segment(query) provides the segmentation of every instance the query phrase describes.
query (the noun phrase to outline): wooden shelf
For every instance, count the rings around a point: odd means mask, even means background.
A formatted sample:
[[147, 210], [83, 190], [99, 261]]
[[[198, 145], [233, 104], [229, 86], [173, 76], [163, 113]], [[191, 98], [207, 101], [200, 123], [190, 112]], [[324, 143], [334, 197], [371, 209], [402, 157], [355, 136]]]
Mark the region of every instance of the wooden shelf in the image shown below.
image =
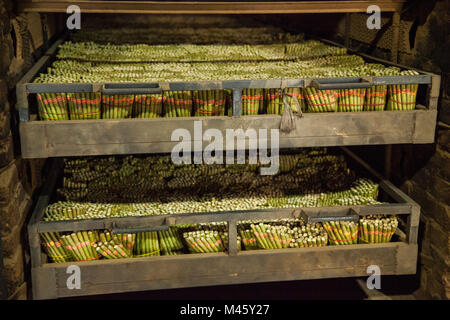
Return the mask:
[[[379, 182], [380, 190], [395, 202], [375, 205], [293, 208], [180, 214], [44, 222], [42, 217], [56, 187], [56, 182], [62, 168], [60, 159], [54, 159], [51, 173], [39, 198], [28, 227], [32, 265], [33, 299], [52, 299], [63, 297], [188, 287], [310, 279], [367, 276], [366, 270], [369, 265], [378, 265], [383, 275], [403, 275], [416, 273], [418, 245], [417, 238], [421, 207], [350, 151], [344, 148], [345, 152], [363, 169]], [[157, 256], [151, 257], [59, 263], [47, 263], [41, 247], [39, 233], [44, 232], [91, 230], [117, 227], [126, 229], [138, 226], [156, 226], [206, 222], [227, 221], [229, 229], [229, 249], [228, 253], [194, 254], [187, 254], [175, 256]], [[305, 213], [308, 218], [325, 219], [332, 217], [339, 219], [352, 215], [363, 216], [374, 214], [403, 215], [407, 216], [407, 224], [404, 231], [397, 229], [398, 241], [387, 243], [301, 248], [296, 249], [237, 251], [237, 222], [243, 220], [303, 217]], [[78, 265], [83, 272], [81, 289], [71, 290], [67, 288], [66, 281], [68, 276], [66, 270], [69, 265]]]
[[[194, 120], [202, 121], [203, 132], [210, 128], [219, 129], [225, 138], [226, 129], [252, 128], [276, 129], [280, 127], [281, 117], [276, 115], [257, 115], [259, 116], [223, 117], [159, 118], [147, 119], [97, 120], [41, 121], [20, 122], [22, 158], [39, 158], [71, 156], [153, 153], [170, 153], [178, 141], [171, 141], [171, 135], [174, 130], [181, 128], [187, 129], [194, 138]], [[297, 119], [297, 129], [288, 134], [280, 133], [280, 148], [291, 148], [325, 146], [336, 146], [417, 143], [433, 143], [434, 139], [437, 110], [425, 110], [340, 113], [330, 113], [304, 114], [302, 118]], [[244, 143], [248, 144], [249, 140], [247, 136]], [[209, 143], [203, 141], [204, 147]]]
[[[258, 88], [305, 87], [313, 85], [313, 79], [275, 79], [259, 80], [170, 82], [154, 83], [162, 90], [186, 90], [231, 89], [239, 96], [233, 99], [233, 116], [209, 117], [91, 120], [39, 121], [36, 115], [30, 113], [29, 104], [38, 92], [84, 92], [101, 91], [105, 84], [34, 84], [33, 79], [51, 63], [61, 39], [55, 43], [17, 84], [17, 107], [20, 118], [20, 131], [22, 158], [37, 158], [117, 154], [162, 153], [170, 152], [179, 141], [171, 141], [171, 135], [174, 130], [180, 128], [187, 129], [193, 138], [194, 121], [202, 121], [203, 132], [209, 128], [215, 128], [221, 130], [225, 138], [225, 129], [276, 129], [280, 127], [281, 117], [277, 115], [240, 116], [240, 88]], [[428, 87], [426, 100], [414, 110], [410, 111], [304, 113], [302, 118], [297, 119], [296, 130], [288, 134], [280, 133], [280, 148], [288, 148], [388, 144], [410, 144], [434, 143], [440, 82], [440, 76], [417, 70], [421, 74], [414, 76], [374, 77], [363, 78], [375, 85], [384, 85], [402, 83], [417, 83]], [[332, 83], [352, 85], [361, 78], [335, 78], [326, 80]], [[365, 60], [405, 68], [405, 66], [395, 64], [362, 54]]]
[[368, 1], [364, 0], [344, 1], [285, 1], [275, 2], [271, 1], [263, 2], [208, 2], [182, 1], [178, 2], [152, 1], [93, 1], [81, 0], [77, 1], [51, 0], [32, 0], [30, 1], [20, 1], [18, 8], [19, 12], [65, 12], [68, 6], [74, 4], [78, 5], [83, 13], [118, 13], [141, 14], [279, 14], [283, 13], [287, 14], [312, 13], [348, 13], [365, 12], [370, 5], [378, 5], [383, 12], [398, 12], [401, 8], [405, 0], [388, 0]]
[[[33, 299], [55, 299], [55, 298], [139, 291], [250, 283], [350, 277], [367, 277], [367, 268], [370, 264], [379, 266], [383, 275], [399, 275], [416, 274], [418, 244], [394, 243], [367, 245], [353, 245], [316, 248], [247, 251], [231, 257], [224, 253], [210, 254], [191, 254], [183, 256], [166, 256], [98, 261], [81, 263], [75, 262], [45, 264], [39, 267], [33, 268]], [[82, 287], [78, 290], [71, 290], [66, 286], [68, 265], [78, 265], [83, 271]]]

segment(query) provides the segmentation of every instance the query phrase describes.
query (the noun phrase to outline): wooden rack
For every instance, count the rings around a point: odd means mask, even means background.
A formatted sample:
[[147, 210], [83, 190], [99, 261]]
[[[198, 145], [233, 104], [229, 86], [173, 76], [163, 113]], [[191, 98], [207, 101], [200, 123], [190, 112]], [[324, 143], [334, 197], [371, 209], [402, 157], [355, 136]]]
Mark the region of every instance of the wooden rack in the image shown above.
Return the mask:
[[[367, 276], [366, 267], [373, 264], [380, 266], [384, 275], [415, 274], [417, 261], [417, 238], [420, 210], [417, 204], [344, 147], [348, 154], [377, 178], [381, 189], [397, 203], [382, 205], [284, 209], [206, 213], [191, 213], [179, 215], [49, 222], [41, 221], [46, 205], [50, 203], [58, 175], [57, 166], [51, 171], [28, 226], [32, 266], [33, 298], [40, 299], [134, 291], [214, 285], [325, 278]], [[204, 128], [279, 128], [280, 115], [240, 116], [240, 88], [277, 88], [282, 85], [302, 87], [311, 85], [315, 79], [304, 79], [248, 81], [219, 81], [180, 83], [157, 83], [162, 90], [233, 88], [233, 117], [64, 121], [36, 121], [36, 115], [29, 112], [29, 98], [44, 88], [49, 92], [85, 92], [102, 91], [104, 84], [66, 85], [45, 85], [31, 84], [34, 77], [51, 63], [57, 47], [58, 41], [23, 78], [17, 86], [17, 93], [22, 153], [23, 158], [36, 158], [91, 155], [170, 152], [175, 142], [170, 141], [171, 128], [191, 129], [195, 120], [201, 120]], [[153, 227], [183, 223], [213, 222], [227, 220], [229, 229], [229, 253], [200, 254], [62, 263], [46, 263], [41, 247], [39, 233], [49, 231], [70, 231], [116, 227], [129, 228], [138, 225]], [[413, 111], [399, 111], [305, 114], [297, 122], [297, 129], [288, 135], [280, 136], [281, 148], [409, 143], [430, 143], [434, 141], [440, 81], [439, 76], [421, 71], [419, 76], [407, 77], [400, 81], [413, 81], [427, 87], [427, 98]], [[237, 220], [298, 217], [314, 218], [347, 216], [356, 214], [360, 216], [371, 214], [396, 214], [408, 216], [405, 232], [397, 231], [399, 242], [278, 250], [236, 251]], [[83, 13], [178, 14], [287, 14], [310, 13], [346, 13], [346, 47], [349, 47], [350, 13], [365, 13], [369, 5], [378, 5], [382, 12], [393, 12], [392, 63], [363, 55], [367, 59], [396, 66], [397, 59], [400, 12], [405, 0], [356, 1], [231, 2], [92, 1], [75, 1]], [[18, 12], [65, 13], [72, 1], [33, 0], [17, 3]], [[68, 265], [77, 264], [81, 269], [83, 277], [82, 290], [69, 290], [66, 285]], [[342, 81], [369, 81], [380, 84], [399, 83], [399, 78], [373, 77], [369, 79], [346, 79]]]
[[[407, 111], [304, 113], [302, 117], [296, 119], [296, 130], [289, 133], [280, 133], [280, 148], [390, 144], [411, 143], [432, 143], [434, 139], [437, 114], [437, 103], [439, 95], [440, 76], [418, 70], [420, 74], [416, 76], [391, 76], [356, 78], [251, 80], [233, 81], [168, 82], [132, 84], [113, 84], [119, 91], [134, 94], [144, 86], [153, 92], [164, 90], [194, 90], [233, 89], [233, 116], [206, 117], [100, 120], [39, 121], [36, 114], [29, 114], [29, 97], [40, 92], [96, 92], [105, 90], [110, 84], [101, 83], [93, 84], [36, 84], [31, 81], [52, 62], [58, 46], [63, 40], [58, 40], [21, 80], [17, 86], [17, 106], [20, 118], [20, 130], [22, 154], [23, 158], [38, 158], [111, 154], [163, 153], [171, 151], [178, 141], [171, 141], [171, 133], [178, 128], [187, 129], [193, 138], [194, 121], [201, 121], [203, 129], [216, 128], [220, 130], [244, 128], [255, 128], [276, 129], [280, 127], [281, 115], [269, 115], [240, 116], [241, 104], [240, 94], [242, 88], [267, 88], [321, 86], [324, 82], [329, 89], [333, 86], [350, 88], [366, 84], [380, 85], [413, 83], [427, 86], [427, 96], [423, 106], [419, 104], [415, 110]], [[406, 67], [362, 54], [365, 60], [406, 68]], [[339, 44], [327, 41], [334, 46]], [[247, 145], [249, 139], [244, 137]]]
[[[200, 286], [292, 280], [366, 276], [366, 268], [370, 265], [378, 265], [383, 275], [392, 275], [415, 274], [418, 248], [417, 241], [420, 207], [406, 195], [375, 171], [356, 155], [344, 148], [344, 151], [375, 179], [379, 180], [381, 190], [395, 202], [387, 204], [309, 208], [295, 208], [199, 213], [96, 219], [44, 222], [42, 218], [54, 192], [61, 164], [56, 161], [28, 226], [32, 264], [33, 295], [34, 299], [49, 299], [63, 297]], [[196, 254], [187, 254], [176, 256], [159, 256], [153, 257], [59, 263], [47, 263], [42, 254], [39, 232], [52, 232], [112, 229], [117, 228], [123, 230], [144, 226], [147, 231], [153, 231], [165, 225], [227, 221], [229, 234], [228, 253]], [[398, 229], [397, 233], [399, 241], [387, 243], [332, 246], [310, 248], [243, 251], [237, 252], [237, 222], [241, 220], [286, 218], [295, 218], [302, 217], [316, 221], [323, 221], [331, 218], [349, 220], [356, 216], [365, 216], [370, 214], [407, 215], [406, 233]], [[68, 276], [66, 270], [69, 265], [79, 265], [82, 275], [82, 284], [80, 290], [71, 290], [67, 288], [66, 281]]]

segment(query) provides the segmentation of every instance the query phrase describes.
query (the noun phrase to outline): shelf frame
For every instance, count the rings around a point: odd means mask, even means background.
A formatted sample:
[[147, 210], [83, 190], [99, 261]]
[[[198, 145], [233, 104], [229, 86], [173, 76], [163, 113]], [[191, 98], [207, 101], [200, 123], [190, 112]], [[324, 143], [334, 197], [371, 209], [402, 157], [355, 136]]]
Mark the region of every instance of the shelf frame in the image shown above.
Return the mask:
[[[381, 267], [383, 275], [412, 274], [416, 272], [417, 256], [417, 234], [420, 212], [420, 207], [392, 184], [380, 176], [380, 187], [399, 203], [386, 205], [319, 208], [296, 208], [275, 210], [226, 213], [200, 213], [179, 215], [143, 217], [139, 222], [156, 226], [169, 223], [220, 221], [227, 220], [230, 230], [229, 254], [187, 255], [183, 257], [156, 257], [138, 258], [110, 261], [104, 260], [78, 263], [48, 264], [42, 261], [39, 233], [48, 230], [71, 230], [81, 228], [99, 229], [112, 226], [116, 219], [108, 220], [45, 222], [40, 221], [45, 207], [49, 202], [57, 178], [56, 171], [52, 171], [43, 192], [39, 198], [28, 228], [32, 263], [33, 297], [39, 299], [157, 289], [202, 286], [239, 283], [344, 277], [367, 276], [366, 269], [368, 265], [375, 264]], [[386, 213], [387, 208], [391, 214], [408, 214], [407, 231], [402, 242], [281, 250], [259, 250], [260, 252], [236, 252], [236, 221], [245, 217], [297, 217], [301, 215], [318, 217], [325, 212], [329, 215]], [[400, 10], [405, 0], [365, 1], [249, 2], [177, 2], [141, 1], [137, 2], [113, 1], [80, 1], [76, 1], [84, 13], [177, 14], [227, 14], [346, 13], [346, 44], [349, 45], [350, 13], [365, 13], [368, 6], [375, 4], [384, 12], [394, 12], [394, 39], [398, 39]], [[440, 80], [439, 76], [429, 74], [426, 81], [429, 85], [427, 108], [419, 105], [419, 110], [395, 114], [400, 124], [396, 134], [387, 139], [375, 136], [366, 136], [345, 142], [345, 133], [337, 132], [337, 137], [325, 141], [318, 137], [310, 137], [315, 143], [306, 143], [301, 146], [394, 143], [429, 143], [434, 136]], [[28, 131], [21, 147], [37, 142], [33, 137], [47, 137], [47, 124], [39, 123], [28, 112], [28, 95], [39, 88], [30, 83], [35, 74], [50, 62], [53, 53], [49, 52], [37, 63], [17, 86], [18, 106], [21, 123], [21, 131]], [[18, 5], [19, 12], [64, 13], [72, 1], [20, 1]], [[73, 264], [79, 265], [85, 278], [82, 291], [70, 290], [66, 287], [67, 267]], [[253, 119], [239, 116], [240, 88], [252, 88], [252, 83], [245, 85], [232, 85], [234, 102], [232, 119], [245, 118], [243, 125], [252, 123]], [[408, 138], [399, 136], [404, 120], [416, 128], [425, 127], [427, 137], [414, 131], [408, 133]], [[345, 118], [349, 122], [363, 123], [374, 120], [366, 117], [375, 113], [354, 113]], [[310, 123], [323, 124], [328, 114], [308, 114]], [[100, 91], [102, 84], [78, 86], [78, 92]], [[41, 157], [56, 156], [48, 149], [53, 144], [46, 140]], [[193, 84], [170, 84], [160, 84], [168, 90], [181, 90], [173, 88], [188, 87]], [[72, 121], [61, 124], [71, 126], [69, 130], [84, 130], [78, 125], [85, 125]], [[398, 41], [393, 41], [392, 60], [397, 63]], [[386, 110], [378, 121], [382, 123], [394, 118]], [[137, 221], [121, 218], [121, 226], [133, 226]], [[109, 127], [120, 121], [114, 120], [100, 120], [100, 124]], [[265, 121], [278, 123], [280, 116], [266, 116]], [[313, 79], [292, 79], [296, 81], [303, 81], [303, 86], [308, 86]], [[72, 153], [59, 155], [86, 155], [91, 153], [79, 149], [77, 154]], [[119, 153], [130, 152], [130, 145], [125, 145]], [[24, 157], [36, 157], [36, 153], [25, 151]], [[227, 84], [217, 83], [209, 85], [219, 88]], [[110, 154], [103, 149], [93, 154]], [[167, 274], [176, 275], [171, 279], [167, 279]], [[145, 128], [149, 128], [155, 124], [149, 122]], [[120, 282], [110, 281], [120, 277]]]
[[[296, 119], [296, 129], [290, 133], [280, 133], [280, 148], [325, 146], [342, 146], [375, 144], [430, 143], [434, 142], [440, 82], [440, 76], [419, 70], [420, 75], [410, 76], [394, 76], [351, 78], [313, 79], [306, 78], [292, 79], [211, 81], [165, 82], [151, 83], [163, 91], [182, 90], [233, 89], [233, 116], [209, 117], [97, 120], [38, 121], [35, 115], [30, 115], [29, 106], [29, 97], [39, 92], [98, 92], [110, 84], [105, 83], [85, 84], [40, 84], [32, 83], [33, 79], [50, 65], [54, 58], [58, 47], [66, 39], [63, 37], [54, 43], [45, 54], [25, 75], [16, 86], [17, 102], [16, 106], [19, 111], [22, 155], [25, 158], [46, 158], [51, 157], [138, 153], [157, 153], [170, 152], [177, 142], [171, 141], [171, 132], [177, 128], [186, 128], [192, 133], [194, 121], [202, 121], [203, 128], [233, 129], [246, 128], [255, 128], [276, 129], [280, 127], [281, 115], [240, 116], [240, 89], [251, 88], [269, 88], [308, 87], [318, 82], [333, 82], [354, 84], [364, 80], [376, 84], [418, 83], [427, 86], [426, 106], [418, 105], [416, 110], [406, 111], [311, 113], [304, 113], [302, 117]], [[407, 67], [359, 53], [365, 60], [404, 68]], [[329, 44], [343, 47], [337, 43], [320, 39]], [[150, 85], [147, 83], [141, 83], [137, 85]]]
[[[228, 2], [218, 1], [184, 1], [180, 2], [144, 1], [102, 1], [80, 0], [76, 2], [83, 13], [148, 14], [290, 14], [345, 13], [345, 45], [350, 49], [350, 14], [355, 13], [367, 13], [367, 8], [372, 5], [377, 5], [382, 12], [393, 13], [393, 39], [391, 51], [391, 59], [395, 64], [398, 60], [398, 44], [401, 9], [406, 0], [378, 0], [316, 1], [255, 1], [249, 2], [241, 1], [237, 2], [233, 1]], [[67, 7], [73, 3], [69, 0], [25, 0], [18, 4], [18, 13], [27, 12], [52, 13], [66, 13]]]
[[[62, 159], [53, 159], [53, 167], [28, 225], [32, 267], [33, 295], [34, 299], [49, 299], [64, 297], [159, 289], [260, 282], [366, 276], [366, 267], [374, 264], [380, 266], [383, 275], [415, 274], [416, 270], [418, 248], [417, 242], [420, 213], [420, 206], [374, 170], [366, 163], [347, 148], [343, 148], [344, 152], [371, 175], [379, 181], [380, 188], [397, 203], [383, 204], [379, 205], [276, 209], [226, 212], [191, 213], [168, 215], [44, 222], [42, 218], [55, 189], [57, 179], [62, 169]], [[41, 248], [39, 232], [74, 231], [118, 227], [123, 229], [147, 226], [159, 227], [167, 225], [226, 221], [229, 229], [229, 249], [228, 253], [206, 254], [189, 254], [177, 256], [167, 256], [60, 263], [46, 263]], [[355, 215], [362, 216], [371, 214], [389, 214], [407, 215], [406, 234], [398, 228], [397, 233], [401, 241], [379, 244], [365, 244], [277, 250], [237, 251], [237, 222], [241, 220], [285, 218], [297, 218], [302, 217], [316, 221], [323, 221], [331, 218], [349, 220]], [[81, 290], [68, 290], [66, 283], [67, 276], [66, 271], [69, 265], [79, 265], [83, 277]]]
[[[294, 14], [317, 13], [365, 13], [367, 9], [370, 5], [378, 5], [382, 12], [395, 12], [401, 9], [405, 0], [377, 0], [371, 1], [361, 0], [339, 1], [251, 1], [236, 2], [230, 1], [210, 1], [208, 2], [200, 1], [97, 1], [77, 0], [75, 4], [79, 6], [82, 13], [113, 13], [136, 14]], [[65, 13], [68, 6], [74, 3], [73, 1], [51, 0], [31, 0], [18, 2], [18, 12]]]
[[[190, 254], [185, 257], [173, 256], [163, 256], [143, 258], [91, 261], [80, 263], [73, 262], [53, 264], [44, 264], [40, 267], [32, 269], [33, 299], [54, 299], [58, 298], [141, 291], [209, 286], [286, 281], [352, 277], [368, 277], [367, 266], [378, 265], [383, 276], [416, 274], [417, 245], [411, 245], [400, 242], [393, 243], [348, 245], [336, 247], [306, 248], [279, 250], [262, 250], [242, 252], [232, 257], [223, 253], [199, 254]], [[81, 290], [71, 290], [67, 288], [67, 268], [71, 265], [79, 265], [81, 272]]]

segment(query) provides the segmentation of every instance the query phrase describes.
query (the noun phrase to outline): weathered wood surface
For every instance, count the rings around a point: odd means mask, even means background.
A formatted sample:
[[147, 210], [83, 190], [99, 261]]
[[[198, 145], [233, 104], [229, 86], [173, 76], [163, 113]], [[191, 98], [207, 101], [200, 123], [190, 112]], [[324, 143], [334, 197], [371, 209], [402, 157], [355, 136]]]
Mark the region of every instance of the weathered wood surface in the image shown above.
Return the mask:
[[[394, 194], [401, 203], [362, 206], [276, 209], [209, 213], [202, 213], [118, 218], [71, 221], [44, 222], [40, 221], [54, 185], [53, 177], [40, 197], [29, 225], [32, 265], [33, 295], [34, 299], [46, 299], [62, 297], [161, 289], [215, 285], [326, 278], [366, 276], [367, 266], [374, 264], [380, 266], [383, 275], [415, 274], [416, 270], [417, 256], [417, 248], [414, 230], [419, 211], [414, 212], [414, 218], [411, 211], [417, 209], [409, 198], [392, 190], [391, 184], [382, 184], [381, 188], [386, 192]], [[42, 262], [38, 233], [49, 231], [73, 231], [110, 228], [114, 226], [121, 228], [141, 226], [223, 221], [229, 221], [230, 233], [229, 240], [236, 239], [236, 221], [249, 219], [298, 217], [305, 214], [309, 217], [348, 216], [356, 213], [362, 216], [372, 214], [409, 214], [408, 227], [414, 232], [407, 230], [409, 238], [403, 234], [402, 242], [364, 245], [334, 246], [279, 250], [265, 250], [237, 252], [236, 243], [230, 242], [230, 256], [224, 253], [203, 255], [197, 254], [113, 260], [105, 260], [48, 264]], [[67, 276], [67, 266], [75, 264], [81, 268], [82, 280], [81, 290], [69, 290], [66, 284]], [[53, 175], [58, 176], [58, 161], [54, 161]]]
[[[216, 80], [182, 81], [142, 82], [135, 83], [131, 82], [113, 83], [26, 83], [26, 93], [56, 93], [65, 92], [69, 93], [78, 92], [104, 92], [108, 94], [112, 93], [110, 87], [114, 87], [121, 90], [113, 94], [125, 94], [142, 93], [135, 89], [148, 87], [165, 91], [202, 90], [212, 90], [258, 88], [274, 89], [287, 88], [309, 87], [312, 86], [318, 89], [323, 89], [314, 85], [318, 82], [326, 84], [339, 84], [339, 87], [329, 89], [352, 88], [361, 88], [361, 83], [365, 83], [362, 87], [367, 87], [371, 84], [376, 85], [405, 84], [432, 84], [434, 75], [420, 71], [425, 74], [414, 75], [394, 76], [374, 76], [352, 77], [326, 78], [307, 78], [285, 79], [234, 80]], [[393, 65], [386, 62], [382, 62], [387, 65]]]
[[[258, 116], [224, 117], [160, 118], [148, 119], [96, 120], [40, 121], [20, 122], [20, 133], [23, 158], [37, 158], [118, 154], [129, 154], [170, 152], [180, 141], [171, 141], [172, 131], [183, 128], [189, 131], [194, 142], [194, 120], [201, 120], [203, 132], [211, 128], [218, 129], [223, 133], [224, 149], [226, 151], [226, 129], [279, 129], [281, 117], [276, 115], [256, 115]], [[430, 143], [434, 141], [436, 110], [414, 110], [409, 111], [358, 112], [352, 113], [308, 113], [297, 119], [296, 129], [288, 134], [280, 133], [280, 148], [291, 148], [306, 147], [414, 143]], [[256, 143], [258, 139], [252, 140], [245, 137], [246, 149], [249, 142]], [[203, 146], [209, 144], [203, 141]]]
[[[228, 256], [222, 253], [214, 254], [193, 254], [178, 256], [163, 256], [155, 257], [63, 263], [59, 264], [46, 264], [34, 270], [35, 281], [46, 286], [39, 286], [34, 292], [34, 298], [39, 299], [149, 290], [261, 282], [367, 276], [367, 267], [371, 265], [379, 265], [382, 275], [414, 274], [416, 270], [417, 254], [417, 246], [399, 242], [395, 243], [360, 245], [332, 246], [317, 248], [245, 251], [233, 256]], [[67, 267], [73, 264], [79, 265], [81, 273], [81, 290], [68, 290], [66, 283], [68, 275], [66, 271]]]
[[409, 203], [402, 203], [400, 204], [389, 204], [369, 205], [329, 207], [307, 208], [287, 208], [273, 209], [245, 210], [217, 212], [207, 212], [189, 213], [166, 215], [155, 215], [132, 217], [120, 217], [114, 218], [92, 219], [56, 221], [45, 222], [41, 221], [37, 223], [37, 232], [53, 232], [110, 229], [114, 227], [123, 229], [144, 226], [163, 226], [168, 224], [167, 219], [172, 218], [170, 225], [183, 224], [191, 224], [207, 222], [214, 222], [250, 220], [300, 217], [304, 213], [311, 217], [328, 217], [333, 216], [338, 217], [347, 216], [352, 209], [361, 216], [375, 214], [386, 214], [390, 215], [405, 214], [410, 214], [412, 207]]
[[[308, 1], [296, 2], [292, 1], [280, 2], [226, 2], [222, 1], [200, 2], [190, 2], [134, 1], [94, 1], [78, 0], [76, 3], [84, 13], [125, 13], [148, 14], [270, 14], [281, 13], [290, 14], [299, 13], [334, 13], [357, 12], [365, 12], [370, 5], [378, 5], [383, 12], [392, 12], [400, 10], [405, 0], [382, 0], [368, 1], [362, 0], [356, 1], [352, 0], [348, 1]], [[18, 7], [19, 12], [66, 12], [67, 7], [74, 1], [54, 0], [29, 0], [19, 2]]]
[[27, 230], [28, 232], [28, 239], [30, 247], [31, 259], [31, 263], [33, 267], [41, 265], [41, 247], [39, 233], [38, 228], [38, 224], [41, 220], [45, 212], [45, 208], [49, 203], [54, 192], [56, 185], [57, 179], [62, 168], [62, 164], [60, 160], [54, 159], [52, 161], [50, 173], [45, 179], [45, 183], [41, 192], [38, 199], [31, 218], [30, 219]]

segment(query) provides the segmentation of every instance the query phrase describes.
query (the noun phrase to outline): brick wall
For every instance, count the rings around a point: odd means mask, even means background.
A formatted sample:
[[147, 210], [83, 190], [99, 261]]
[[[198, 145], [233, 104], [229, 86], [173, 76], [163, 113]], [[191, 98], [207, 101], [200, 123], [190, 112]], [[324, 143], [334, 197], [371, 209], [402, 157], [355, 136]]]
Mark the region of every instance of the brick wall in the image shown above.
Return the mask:
[[[450, 28], [450, 0], [422, 0], [420, 1], [407, 1], [401, 15], [399, 38], [399, 63], [416, 67], [426, 71], [441, 74], [442, 78], [440, 99], [438, 109], [438, 124], [435, 143], [431, 145], [394, 145], [392, 152], [392, 180], [421, 205], [420, 248], [419, 265], [420, 289], [415, 293], [422, 298], [450, 299], [450, 137], [450, 62], [447, 55], [450, 50], [450, 40], [447, 33]], [[392, 40], [391, 13], [382, 13], [382, 30], [367, 30], [365, 22], [368, 16], [364, 14], [352, 14], [350, 32], [351, 48], [388, 60], [390, 59], [390, 44]], [[268, 23], [275, 23], [292, 32], [307, 32], [326, 38], [343, 42], [345, 31], [345, 20], [343, 15], [287, 15], [280, 17], [268, 17], [264, 20]], [[375, 167], [381, 170], [384, 162], [383, 155], [383, 147], [368, 146], [357, 148], [359, 153]]]
[[[450, 40], [447, 35], [450, 27], [450, 0], [431, 0], [407, 3], [408, 9], [401, 14], [399, 41], [399, 63], [416, 67], [423, 70], [439, 74], [442, 78], [435, 143], [431, 145], [394, 145], [392, 153], [392, 175], [391, 180], [422, 206], [419, 237], [419, 265], [418, 272], [420, 279], [420, 287], [415, 293], [419, 298], [450, 299], [450, 111], [450, 63], [448, 59], [448, 53], [450, 49]], [[367, 31], [371, 35], [366, 37], [358, 25], [352, 25], [351, 31], [353, 47], [388, 60], [391, 55], [384, 44], [391, 33], [391, 26], [380, 38], [380, 46], [369, 50], [367, 45], [374, 36], [372, 31]], [[364, 15], [357, 15], [352, 21], [364, 19]], [[338, 30], [338, 37], [342, 35], [342, 26]], [[383, 18], [383, 23], [389, 23], [389, 18]], [[373, 154], [369, 149], [365, 148], [368, 153]]]
[[14, 89], [16, 83], [37, 59], [38, 49], [43, 43], [43, 38], [41, 19], [38, 14], [15, 15], [12, 0], [0, 0], [0, 232], [4, 262], [4, 270], [0, 270], [6, 277], [7, 295], [10, 299], [27, 299], [27, 280], [29, 280], [29, 257], [26, 233], [26, 223], [29, 217], [33, 194], [41, 182], [41, 172], [45, 161], [39, 160], [25, 160], [20, 157], [17, 114], [14, 107], [15, 102]]
[[[431, 1], [419, 1], [412, 5], [409, 10], [404, 11], [401, 16], [399, 40], [399, 63], [416, 67], [423, 70], [441, 74], [442, 78], [435, 143], [431, 145], [393, 145], [392, 172], [392, 180], [398, 185], [422, 207], [419, 244], [419, 267], [420, 287], [415, 293], [419, 298], [450, 299], [450, 63], [448, 59], [448, 53], [450, 49], [450, 40], [447, 35], [450, 27], [450, 1], [446, 0]], [[362, 31], [351, 31], [353, 38], [352, 45], [363, 50], [367, 48]], [[389, 52], [381, 45], [373, 50], [372, 54], [377, 55], [382, 58], [389, 59]], [[382, 45], [383, 38], [387, 38], [391, 32], [389, 27], [384, 36], [380, 37]], [[388, 19], [384, 19], [384, 23], [388, 23]], [[355, 25], [351, 28], [360, 28]]]
[[[425, 70], [441, 74], [442, 78], [437, 132], [436, 136], [435, 151], [427, 163], [402, 184], [402, 189], [421, 205], [422, 209], [421, 222], [419, 269], [421, 283], [420, 288], [416, 293], [419, 298], [450, 299], [450, 115], [450, 65], [448, 59], [448, 51], [450, 47], [448, 32], [450, 25], [450, 1], [444, 1], [437, 1], [434, 7], [422, 25], [417, 28], [414, 47], [409, 55], [400, 55], [400, 62], [413, 65]], [[414, 146], [409, 157], [413, 157], [425, 148], [421, 146]]]

